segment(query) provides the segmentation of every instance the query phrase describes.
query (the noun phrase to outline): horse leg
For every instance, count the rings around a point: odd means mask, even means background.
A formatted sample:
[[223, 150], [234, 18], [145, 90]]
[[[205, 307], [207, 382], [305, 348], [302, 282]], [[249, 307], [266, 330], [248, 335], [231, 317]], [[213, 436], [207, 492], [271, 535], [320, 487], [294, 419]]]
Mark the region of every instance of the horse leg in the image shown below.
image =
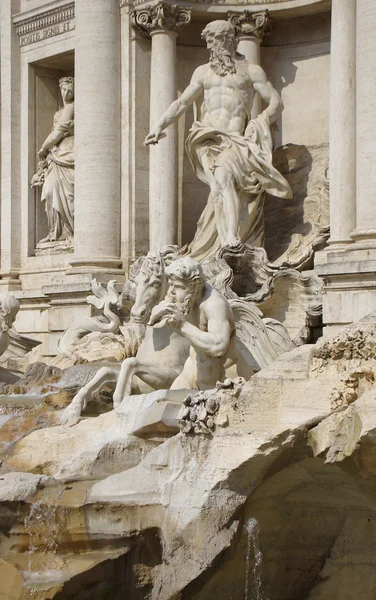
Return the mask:
[[133, 376], [137, 370], [137, 357], [132, 357], [124, 360], [121, 366], [120, 371], [115, 390], [113, 396], [113, 403], [115, 408], [120, 405], [125, 395], [131, 395], [131, 385]]
[[88, 400], [90, 400], [92, 395], [106, 385], [111, 388], [115, 388], [116, 382], [118, 377], [119, 371], [108, 367], [102, 367], [96, 374], [86, 385], [81, 388], [64, 411], [61, 417], [60, 424], [71, 426], [77, 423], [82, 412], [86, 408]]
[[164, 365], [157, 364], [153, 362], [145, 361], [141, 361], [136, 357], [130, 358], [123, 361], [113, 398], [114, 400], [114, 406], [119, 406], [125, 397], [131, 395], [132, 376], [137, 375], [141, 380], [154, 389], [158, 389], [169, 388], [172, 382], [177, 376], [176, 370]]

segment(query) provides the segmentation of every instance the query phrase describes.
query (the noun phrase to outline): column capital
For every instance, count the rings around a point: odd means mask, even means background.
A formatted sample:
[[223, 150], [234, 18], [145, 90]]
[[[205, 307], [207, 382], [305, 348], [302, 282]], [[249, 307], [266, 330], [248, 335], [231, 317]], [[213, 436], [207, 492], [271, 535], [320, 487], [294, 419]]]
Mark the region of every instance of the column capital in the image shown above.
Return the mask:
[[238, 37], [250, 37], [257, 38], [261, 41], [265, 37], [271, 33], [271, 20], [268, 10], [257, 12], [251, 12], [246, 10], [240, 13], [232, 11], [228, 11], [227, 16], [228, 20], [234, 27]]
[[149, 36], [162, 31], [170, 31], [177, 32], [183, 27], [189, 24], [191, 20], [191, 10], [177, 5], [171, 5], [165, 2], [161, 1], [155, 5], [133, 10], [131, 14], [132, 21], [132, 25], [144, 35]]

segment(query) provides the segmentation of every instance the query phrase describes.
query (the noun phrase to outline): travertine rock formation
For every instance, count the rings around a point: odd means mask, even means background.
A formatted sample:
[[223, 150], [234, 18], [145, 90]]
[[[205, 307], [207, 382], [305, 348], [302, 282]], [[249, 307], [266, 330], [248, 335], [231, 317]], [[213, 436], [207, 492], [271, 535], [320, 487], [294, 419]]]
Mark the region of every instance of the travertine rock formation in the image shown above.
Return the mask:
[[[106, 548], [117, 548], [113, 555], [113, 585], [131, 598], [212, 600], [244, 597], [246, 576], [250, 593], [255, 580], [269, 600], [337, 600], [374, 597], [376, 593], [374, 538], [374, 523], [376, 519], [374, 446], [376, 423], [376, 388], [373, 376], [376, 364], [372, 350], [376, 316], [372, 316], [341, 331], [335, 339], [323, 339], [314, 346], [303, 346], [288, 353], [245, 383], [238, 394], [224, 388], [209, 397], [215, 401], [216, 427], [206, 436], [192, 430], [163, 439], [162, 429], [137, 434], [137, 406], [147, 413], [155, 404], [144, 404], [148, 396], [130, 398], [120, 409], [94, 419], [85, 419], [73, 428], [54, 427], [33, 432], [13, 445], [4, 464], [9, 468], [51, 477], [35, 481], [42, 489], [20, 509], [16, 487], [12, 498], [6, 480], [8, 543], [0, 542], [5, 562], [13, 566], [22, 562], [21, 536], [25, 536], [23, 516], [44, 510], [56, 532], [56, 545], [47, 552], [35, 545], [34, 560], [45, 566], [48, 557], [62, 566], [64, 550], [72, 540], [91, 566], [93, 548], [100, 549], [100, 565], [109, 559]], [[60, 568], [60, 582], [52, 581], [39, 598], [55, 597], [59, 589], [66, 594], [73, 582], [93, 598], [82, 575], [66, 566]], [[349, 373], [357, 373], [356, 399], [351, 395], [349, 403], [333, 406], [333, 397]], [[117, 567], [118, 556], [123, 556], [133, 574], [123, 588]], [[251, 546], [250, 524], [257, 520], [259, 549]], [[62, 496], [55, 479], [67, 482]], [[49, 456], [41, 450], [49, 445]], [[144, 543], [150, 550], [145, 558]]]

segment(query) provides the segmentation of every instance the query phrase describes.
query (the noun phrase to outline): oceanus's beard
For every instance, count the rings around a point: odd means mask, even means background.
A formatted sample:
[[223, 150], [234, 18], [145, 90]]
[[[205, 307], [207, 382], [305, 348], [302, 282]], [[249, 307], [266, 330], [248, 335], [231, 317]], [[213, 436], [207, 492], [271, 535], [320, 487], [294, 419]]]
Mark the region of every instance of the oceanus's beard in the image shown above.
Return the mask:
[[186, 297], [182, 303], [177, 302], [175, 299], [169, 296], [168, 291], [165, 299], [167, 303], [177, 304], [180, 305], [184, 315], [188, 315], [190, 311], [192, 306], [194, 292], [192, 290]]
[[191, 310], [193, 301], [193, 293], [191, 292], [185, 299], [183, 303], [183, 313], [186, 317], [188, 315]]
[[211, 48], [210, 53], [210, 61], [209, 59], [211, 69], [217, 74], [221, 76], [231, 73], [236, 73], [236, 67], [235, 62], [230, 52], [220, 47], [215, 48]]

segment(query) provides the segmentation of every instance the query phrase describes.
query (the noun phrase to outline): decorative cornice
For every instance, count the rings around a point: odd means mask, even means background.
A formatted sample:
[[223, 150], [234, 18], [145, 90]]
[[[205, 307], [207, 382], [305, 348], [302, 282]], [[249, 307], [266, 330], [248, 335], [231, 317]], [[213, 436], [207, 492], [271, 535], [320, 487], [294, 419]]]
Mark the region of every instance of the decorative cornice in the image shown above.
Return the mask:
[[[204, 7], [207, 5], [228, 5], [233, 7], [238, 6], [246, 6], [251, 7], [257, 10], [257, 5], [291, 4], [297, 0], [183, 0], [185, 8], [188, 4], [201, 5]], [[120, 8], [126, 7], [132, 8], [144, 5], [152, 4], [155, 0], [119, 0]], [[303, 5], [322, 2], [322, 0], [299, 0]]]
[[228, 19], [234, 27], [238, 36], [246, 36], [255, 37], [262, 39], [271, 33], [271, 21], [268, 10], [255, 13], [246, 10], [241, 13], [230, 11], [227, 14]]
[[19, 36], [23, 36], [48, 27], [54, 26], [64, 21], [70, 20], [74, 19], [75, 13], [75, 2], [73, 1], [62, 6], [54, 8], [38, 14], [21, 19], [16, 21], [16, 31]]
[[177, 31], [191, 22], [191, 10], [177, 5], [171, 5], [162, 1], [157, 4], [140, 9], [133, 10], [131, 14], [132, 21], [132, 25], [144, 35], [151, 35], [159, 31]]

